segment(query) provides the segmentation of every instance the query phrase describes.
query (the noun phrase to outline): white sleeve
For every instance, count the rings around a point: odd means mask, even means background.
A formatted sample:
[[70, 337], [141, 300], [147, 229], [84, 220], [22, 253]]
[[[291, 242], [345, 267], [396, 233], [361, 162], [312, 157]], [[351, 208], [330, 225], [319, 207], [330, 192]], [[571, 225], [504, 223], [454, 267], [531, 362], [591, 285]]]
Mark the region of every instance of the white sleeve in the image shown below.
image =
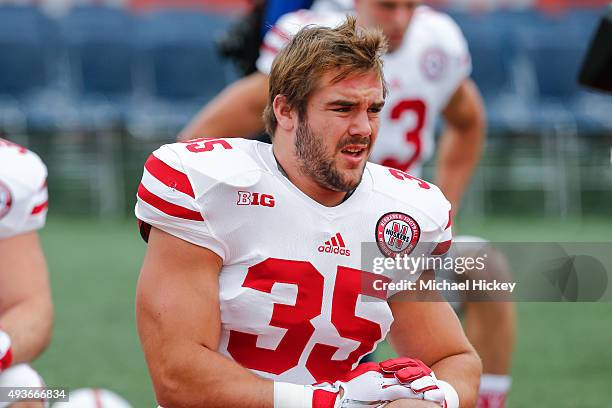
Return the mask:
[[226, 252], [226, 246], [214, 233], [197, 199], [197, 193], [178, 155], [167, 146], [163, 146], [148, 157], [145, 166], [141, 183], [138, 190], [135, 214], [138, 219], [147, 224], [193, 244], [210, 249], [225, 260]]
[[467, 42], [460, 28], [450, 16], [437, 13], [436, 24], [439, 30], [439, 40], [448, 57], [448, 75], [445, 76], [444, 81], [446, 91], [443, 99], [446, 102], [442, 105], [445, 106], [463, 81], [471, 75], [472, 69], [471, 57]]
[[276, 56], [284, 46], [288, 44], [293, 36], [301, 27], [296, 18], [295, 13], [290, 13], [281, 17], [277, 22], [266, 34], [262, 42], [260, 50], [260, 55], [256, 62], [257, 69], [262, 73], [269, 75], [270, 73], [273, 61]]
[[28, 151], [20, 157], [15, 156], [7, 163], [7, 167], [0, 169], [0, 238], [7, 238], [42, 228], [45, 224], [48, 204], [48, 196], [46, 183], [47, 175], [47, 168], [34, 153]]
[[308, 25], [316, 25], [328, 27], [334, 27], [340, 25], [345, 18], [345, 15], [341, 13], [317, 13], [310, 10], [299, 10], [283, 15], [276, 23], [266, 34], [263, 40], [260, 50], [260, 55], [256, 63], [257, 69], [262, 73], [269, 75], [271, 70], [273, 60], [282, 48], [287, 45], [298, 31]]
[[431, 255], [441, 256], [447, 254], [452, 244], [452, 223], [451, 216], [449, 210], [448, 219], [444, 226], [440, 230], [434, 242], [435, 244], [431, 252]]

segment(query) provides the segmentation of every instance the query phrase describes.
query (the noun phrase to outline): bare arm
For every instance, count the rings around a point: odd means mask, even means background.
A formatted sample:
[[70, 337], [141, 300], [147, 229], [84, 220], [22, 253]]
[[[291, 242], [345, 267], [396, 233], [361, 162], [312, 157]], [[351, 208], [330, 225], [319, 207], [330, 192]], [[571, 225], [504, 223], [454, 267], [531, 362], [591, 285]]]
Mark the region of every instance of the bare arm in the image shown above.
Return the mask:
[[460, 206], [460, 202], [472, 175], [480, 159], [486, 132], [485, 112], [480, 94], [472, 79], [466, 79], [458, 88], [451, 98], [443, 113], [447, 126], [439, 142], [436, 182], [452, 205], [452, 214], [455, 215]]
[[[394, 321], [389, 334], [389, 342], [398, 355], [420, 359], [434, 370], [436, 377], [451, 384], [458, 393], [461, 407], [473, 407], [476, 402], [481, 372], [481, 361], [466, 337], [457, 317], [449, 305], [445, 301], [431, 302], [418, 300], [419, 293], [414, 291], [401, 293], [392, 297], [389, 303], [394, 317]], [[425, 279], [430, 278], [431, 274], [427, 273]], [[428, 296], [439, 296], [428, 292]]]
[[222, 407], [269, 408], [273, 407], [273, 383], [259, 377], [217, 352], [220, 335], [220, 316], [218, 288], [218, 277], [222, 264], [221, 259], [210, 250], [194, 245], [152, 227], [147, 251], [138, 283], [136, 305], [138, 330], [158, 401], [164, 408], [182, 407]]
[[256, 72], [236, 82], [225, 89], [204, 107], [187, 126], [179, 133], [178, 140], [182, 141], [202, 137], [246, 137], [255, 135], [264, 129], [262, 115], [267, 102], [268, 88], [268, 76], [260, 72]]
[[53, 322], [53, 309], [49, 285], [47, 267], [38, 237], [37, 232], [29, 232], [11, 238], [0, 240], [0, 327], [11, 336], [14, 363], [29, 362], [36, 358], [47, 346], [50, 341]]

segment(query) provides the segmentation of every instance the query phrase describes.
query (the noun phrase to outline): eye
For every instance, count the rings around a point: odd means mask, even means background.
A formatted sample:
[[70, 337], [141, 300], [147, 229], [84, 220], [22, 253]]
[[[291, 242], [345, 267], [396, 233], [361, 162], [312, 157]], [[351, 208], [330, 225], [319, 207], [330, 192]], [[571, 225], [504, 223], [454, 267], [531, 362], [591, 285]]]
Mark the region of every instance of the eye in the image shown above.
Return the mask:
[[332, 110], [335, 112], [345, 113], [350, 112], [350, 108], [348, 107], [342, 107], [340, 108], [336, 108]]
[[369, 112], [374, 113], [380, 113], [382, 109], [383, 108], [375, 107], [374, 107], [369, 109]]

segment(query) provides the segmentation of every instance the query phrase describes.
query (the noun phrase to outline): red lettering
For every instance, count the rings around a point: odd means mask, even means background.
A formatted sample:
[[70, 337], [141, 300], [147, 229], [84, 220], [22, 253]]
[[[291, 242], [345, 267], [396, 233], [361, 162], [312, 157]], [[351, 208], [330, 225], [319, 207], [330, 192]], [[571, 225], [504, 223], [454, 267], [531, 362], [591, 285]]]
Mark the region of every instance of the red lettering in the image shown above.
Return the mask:
[[261, 197], [261, 205], [268, 207], [274, 207], [275, 205], [275, 201], [273, 196], [266, 194], [262, 194]]
[[413, 112], [416, 116], [416, 123], [413, 129], [406, 132], [405, 139], [408, 144], [413, 146], [413, 152], [407, 161], [400, 161], [395, 158], [387, 158], [381, 161], [383, 165], [406, 171], [412, 167], [414, 163], [420, 159], [422, 151], [422, 141], [421, 134], [426, 122], [427, 107], [424, 101], [420, 100], [402, 100], [391, 109], [390, 120], [395, 121], [399, 120], [406, 112]]
[[[231, 330], [229, 340], [228, 351], [237, 362], [248, 368], [278, 374], [285, 372], [297, 365], [305, 348], [314, 332], [311, 320], [320, 315], [322, 310], [324, 279], [320, 272], [309, 262], [270, 258], [249, 268], [243, 286], [270, 294], [274, 283], [285, 283], [297, 285], [297, 296], [294, 305], [274, 304], [270, 326], [287, 329], [276, 350], [265, 349], [257, 346], [258, 335]], [[382, 331], [379, 324], [363, 318], [355, 316], [356, 305], [359, 294], [364, 294], [384, 300], [387, 292], [374, 290], [373, 284], [374, 280], [390, 281], [386, 277], [338, 265], [332, 303], [331, 321], [343, 338], [355, 340], [360, 344], [344, 361], [331, 359], [339, 347], [319, 343], [315, 345], [307, 359], [306, 366], [317, 382], [328, 381], [332, 382], [344, 376], [358, 360], [362, 356], [373, 349], [375, 343], [382, 338]]]
[[232, 147], [226, 140], [220, 139], [212, 139], [202, 138], [200, 139], [190, 140], [186, 147], [190, 152], [197, 153], [213, 151], [216, 145], [220, 145], [225, 149], [232, 149]]
[[424, 189], [430, 189], [431, 187], [428, 183], [419, 178], [413, 176], [403, 171], [392, 168], [389, 168], [389, 172], [396, 178], [399, 180], [410, 180], [418, 182], [419, 187], [423, 188]]

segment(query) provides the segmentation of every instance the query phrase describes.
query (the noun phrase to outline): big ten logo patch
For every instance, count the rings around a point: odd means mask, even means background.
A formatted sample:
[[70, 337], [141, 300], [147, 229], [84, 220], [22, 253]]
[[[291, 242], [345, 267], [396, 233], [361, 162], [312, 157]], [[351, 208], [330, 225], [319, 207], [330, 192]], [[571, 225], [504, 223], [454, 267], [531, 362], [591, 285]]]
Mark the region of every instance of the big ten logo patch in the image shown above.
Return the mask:
[[254, 193], [246, 191], [238, 191], [238, 196], [237, 205], [246, 206], [254, 206], [275, 207], [275, 200], [273, 196], [269, 194], [254, 192]]

